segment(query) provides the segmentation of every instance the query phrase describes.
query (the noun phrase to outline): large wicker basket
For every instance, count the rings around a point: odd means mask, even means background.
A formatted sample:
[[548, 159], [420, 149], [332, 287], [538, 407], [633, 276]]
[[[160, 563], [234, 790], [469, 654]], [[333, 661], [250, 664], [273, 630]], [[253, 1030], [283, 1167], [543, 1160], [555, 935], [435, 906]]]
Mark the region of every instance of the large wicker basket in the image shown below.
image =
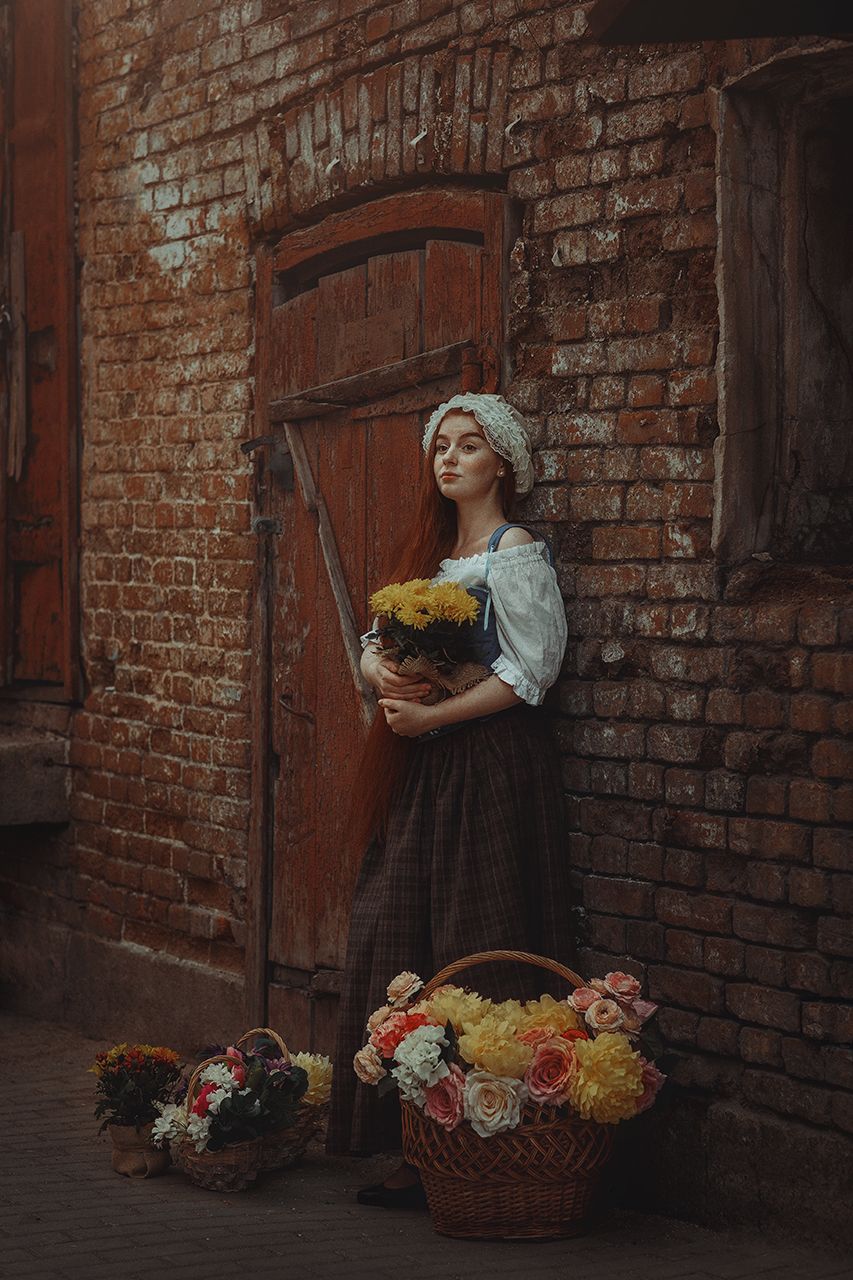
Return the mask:
[[[435, 1229], [443, 1235], [465, 1238], [518, 1239], [549, 1239], [581, 1234], [612, 1146], [612, 1127], [558, 1113], [556, 1109], [527, 1104], [518, 1127], [483, 1139], [466, 1122], [449, 1133], [412, 1104], [402, 1102], [404, 1158], [420, 1171]], [[464, 968], [492, 961], [511, 961], [535, 964], [565, 979], [575, 987], [585, 985], [580, 977], [555, 961], [522, 952], [496, 951], [470, 955], [445, 968], [428, 983], [421, 995], [422, 1000]]]
[[[174, 1163], [199, 1187], [217, 1191], [238, 1191], [247, 1189], [255, 1180], [261, 1166], [261, 1139], [257, 1138], [228, 1146], [217, 1152], [197, 1152], [192, 1142], [186, 1138], [171, 1144], [171, 1152]], [[217, 1055], [203, 1061], [197, 1066], [190, 1079], [187, 1094], [187, 1109], [191, 1109], [198, 1091], [201, 1074], [206, 1067], [216, 1063], [230, 1063], [230, 1059], [224, 1055]]]
[[[261, 1139], [260, 1166], [262, 1171], [280, 1170], [291, 1166], [299, 1161], [304, 1155], [308, 1144], [322, 1126], [327, 1110], [325, 1106], [314, 1106], [300, 1101], [294, 1123], [264, 1135]], [[290, 1062], [290, 1053], [284, 1040], [277, 1032], [270, 1028], [261, 1027], [252, 1029], [244, 1033], [236, 1043], [236, 1048], [242, 1048], [260, 1036], [265, 1036], [278, 1045], [281, 1058], [286, 1062]]]

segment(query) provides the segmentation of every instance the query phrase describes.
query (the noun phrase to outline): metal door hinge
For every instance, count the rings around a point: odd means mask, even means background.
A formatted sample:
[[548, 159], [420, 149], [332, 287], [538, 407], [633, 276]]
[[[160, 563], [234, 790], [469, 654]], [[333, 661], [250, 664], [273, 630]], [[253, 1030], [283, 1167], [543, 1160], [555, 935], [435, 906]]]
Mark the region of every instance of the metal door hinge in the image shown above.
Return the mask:
[[283, 530], [281, 519], [274, 517], [267, 517], [257, 516], [252, 518], [252, 532], [259, 534], [266, 533], [281, 534]]

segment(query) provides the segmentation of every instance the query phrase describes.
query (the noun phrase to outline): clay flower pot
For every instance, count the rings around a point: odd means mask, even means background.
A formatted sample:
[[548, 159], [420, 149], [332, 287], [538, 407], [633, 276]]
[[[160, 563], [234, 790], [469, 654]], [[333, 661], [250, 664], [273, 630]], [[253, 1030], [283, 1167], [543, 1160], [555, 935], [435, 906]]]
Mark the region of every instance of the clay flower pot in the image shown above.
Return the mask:
[[168, 1150], [161, 1150], [151, 1145], [153, 1122], [142, 1126], [120, 1125], [109, 1125], [108, 1129], [113, 1144], [112, 1157], [112, 1167], [117, 1173], [134, 1178], [142, 1178], [161, 1175], [167, 1171], [170, 1163], [170, 1156]]

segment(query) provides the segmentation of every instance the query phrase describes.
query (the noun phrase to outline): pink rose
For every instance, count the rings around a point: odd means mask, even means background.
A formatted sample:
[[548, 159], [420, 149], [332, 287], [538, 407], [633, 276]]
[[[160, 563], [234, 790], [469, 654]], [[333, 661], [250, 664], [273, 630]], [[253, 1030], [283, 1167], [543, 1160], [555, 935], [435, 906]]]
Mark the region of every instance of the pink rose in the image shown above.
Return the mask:
[[238, 1088], [244, 1088], [246, 1079], [245, 1056], [241, 1050], [233, 1046], [226, 1047], [226, 1055], [228, 1059], [228, 1066], [235, 1081]]
[[585, 1011], [585, 1020], [588, 1026], [595, 1032], [610, 1031], [616, 1031], [624, 1025], [624, 1015], [618, 1004], [613, 1000], [600, 998]]
[[385, 1021], [392, 1011], [391, 1006], [385, 1004], [371, 1014], [367, 1023], [367, 1031], [372, 1032]]
[[396, 1008], [411, 1002], [413, 998], [422, 988], [424, 984], [419, 976], [409, 971], [403, 971], [392, 980], [387, 989], [388, 1004]]
[[637, 1114], [649, 1109], [653, 1104], [660, 1089], [666, 1078], [653, 1063], [641, 1058], [643, 1092], [637, 1100]]
[[524, 1077], [531, 1099], [542, 1105], [560, 1106], [568, 1100], [570, 1083], [577, 1068], [577, 1063], [573, 1043], [558, 1037], [539, 1045]]
[[576, 1012], [584, 1014], [591, 1005], [602, 998], [600, 992], [591, 987], [579, 987], [569, 997], [569, 1002]]
[[651, 1002], [637, 999], [633, 1001], [632, 1008], [633, 1012], [638, 1018], [641, 1025], [647, 1021], [658, 1009], [658, 1005]]
[[631, 1003], [639, 996], [641, 988], [639, 981], [633, 976], [621, 971], [614, 971], [605, 975], [604, 985], [608, 993], [619, 1002]]
[[356, 1074], [361, 1083], [376, 1085], [387, 1073], [374, 1047], [369, 1043], [354, 1055], [353, 1066]]
[[465, 1075], [456, 1063], [451, 1063], [448, 1074], [432, 1086], [424, 1088], [424, 1111], [437, 1123], [449, 1131], [454, 1129], [462, 1122], [464, 1110]]

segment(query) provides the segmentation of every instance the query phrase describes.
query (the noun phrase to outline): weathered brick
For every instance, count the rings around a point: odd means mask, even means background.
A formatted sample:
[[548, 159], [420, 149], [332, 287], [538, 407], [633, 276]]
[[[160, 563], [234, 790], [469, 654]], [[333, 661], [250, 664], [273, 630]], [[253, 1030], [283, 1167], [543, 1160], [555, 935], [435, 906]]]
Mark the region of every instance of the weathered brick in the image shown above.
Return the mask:
[[689, 971], [666, 966], [650, 965], [648, 971], [650, 999], [708, 1013], [722, 1013], [724, 1009], [724, 985], [720, 979], [698, 971]]
[[613, 914], [643, 918], [652, 916], [653, 900], [653, 891], [651, 886], [640, 882], [626, 879], [607, 878], [590, 875], [584, 879], [584, 899], [587, 906], [591, 909]]
[[663, 923], [706, 932], [726, 934], [729, 930], [732, 916], [732, 903], [726, 899], [705, 895], [689, 894], [679, 890], [667, 889], [658, 889], [655, 895], [655, 914], [657, 919]]
[[629, 559], [655, 559], [660, 553], [660, 530], [656, 527], [630, 526], [623, 525], [617, 528], [601, 527], [594, 529], [592, 535], [593, 557], [598, 560]]
[[832, 995], [833, 987], [829, 965], [823, 957], [810, 953], [788, 953], [786, 957], [786, 984], [795, 990], [800, 990], [819, 995]]
[[743, 943], [727, 938], [705, 937], [703, 951], [703, 960], [704, 966], [708, 971], [727, 977], [736, 977], [741, 976], [744, 970], [745, 950]]
[[701, 936], [684, 931], [669, 929], [665, 932], [664, 952], [667, 962], [679, 966], [702, 969], [703, 965], [703, 948]]
[[739, 1049], [741, 1057], [746, 1061], [772, 1067], [782, 1067], [781, 1046], [782, 1037], [780, 1033], [755, 1027], [744, 1027], [741, 1031], [739, 1037]]
[[853, 834], [850, 830], [833, 829], [815, 829], [813, 840], [813, 858], [815, 866], [835, 870], [845, 871], [853, 868]]
[[772, 945], [805, 948], [815, 944], [815, 927], [803, 913], [774, 906], [768, 907], [742, 902], [735, 902], [732, 913], [732, 927], [736, 936], [743, 939]]
[[802, 1031], [807, 1037], [821, 1041], [829, 1040], [846, 1045], [853, 1039], [853, 1009], [848, 1005], [812, 1002], [804, 1002], [802, 1008]]
[[792, 1115], [816, 1124], [825, 1124], [830, 1116], [831, 1096], [829, 1091], [816, 1088], [808, 1088], [798, 1081], [791, 1080], [787, 1076], [764, 1071], [749, 1070], [744, 1073], [744, 1094], [749, 1101], [756, 1105], [769, 1107], [785, 1115]]
[[792, 905], [820, 908], [825, 908], [829, 906], [830, 886], [829, 877], [823, 872], [809, 868], [791, 868], [788, 877], [788, 897]]
[[807, 827], [764, 819], [744, 818], [732, 818], [729, 822], [729, 846], [735, 852], [755, 857], [792, 862], [805, 862], [809, 859], [811, 832]]

